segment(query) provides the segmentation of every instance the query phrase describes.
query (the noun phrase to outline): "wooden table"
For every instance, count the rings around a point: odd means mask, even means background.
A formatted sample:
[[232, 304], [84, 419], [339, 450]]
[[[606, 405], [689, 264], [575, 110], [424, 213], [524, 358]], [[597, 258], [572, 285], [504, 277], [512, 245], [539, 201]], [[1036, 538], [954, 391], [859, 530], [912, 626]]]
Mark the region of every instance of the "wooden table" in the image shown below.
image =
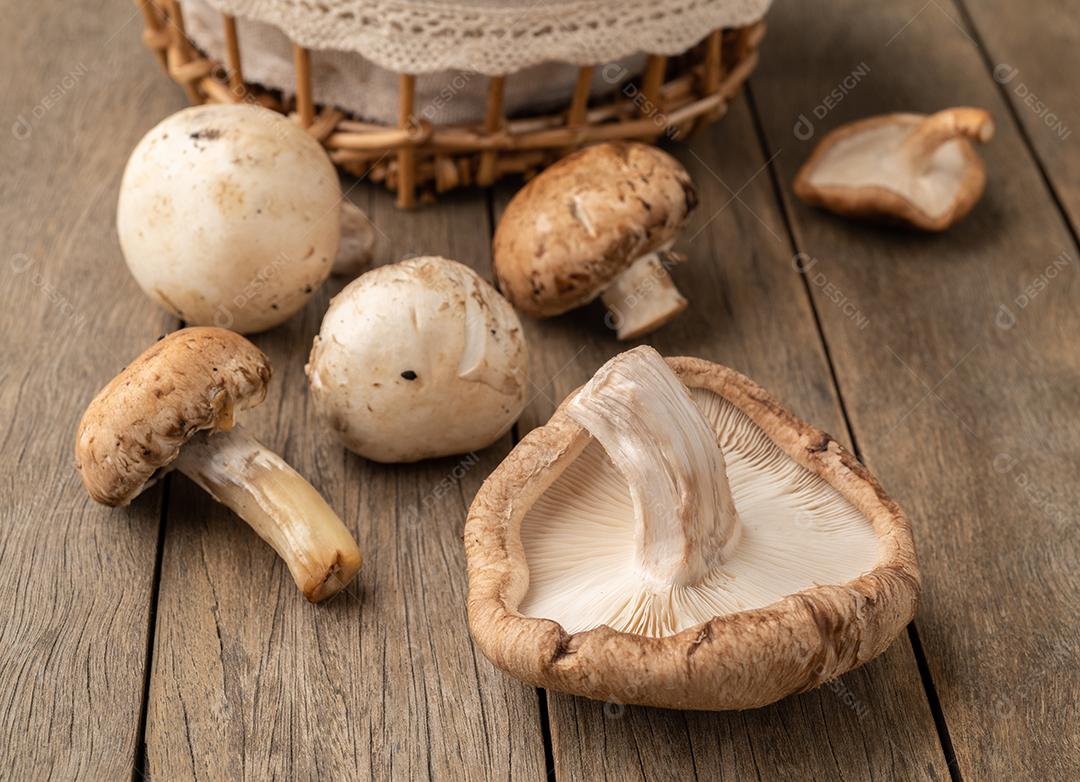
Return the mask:
[[[1077, 513], [1080, 502], [1080, 91], [1080, 22], [1065, 2], [821, 0], [779, 3], [771, 13], [761, 66], [724, 121], [675, 151], [700, 185], [703, 203], [680, 248], [690, 259], [674, 276], [692, 300], [689, 312], [648, 340], [664, 353], [704, 356], [738, 368], [853, 448], [911, 515], [926, 591], [917, 621], [882, 658], [814, 692], [746, 713], [679, 713], [586, 701], [529, 688], [500, 674], [472, 646], [465, 627], [464, 516], [473, 493], [513, 444], [510, 437], [472, 459], [383, 468], [346, 453], [315, 423], [301, 370], [328, 299], [343, 283], [333, 280], [291, 323], [255, 338], [277, 367], [270, 399], [247, 417], [250, 427], [314, 482], [356, 533], [368, 560], [351, 592], [321, 608], [306, 604], [269, 548], [182, 477], [171, 478], [122, 511], [90, 503], [72, 467], [73, 432], [92, 393], [157, 336], [179, 326], [142, 296], [120, 258], [113, 209], [124, 161], [142, 133], [185, 102], [140, 46], [140, 19], [129, 3], [3, 2], [5, 22], [1, 204], [2, 521], [0, 525], [0, 769], [11, 778], [254, 778], [634, 779], [1063, 780], [1080, 775]], [[944, 236], [925, 236], [845, 222], [804, 207], [790, 195], [793, 173], [823, 132], [846, 120], [892, 110], [928, 111], [965, 103], [991, 109], [999, 132], [987, 149], [988, 193], [970, 217]], [[387, 193], [363, 183], [349, 191], [380, 228], [380, 262], [428, 252], [460, 259], [489, 276], [490, 228], [514, 187], [460, 194], [413, 213], [396, 212]], [[527, 323], [536, 387], [515, 437], [546, 420], [558, 401], [619, 349], [596, 307], [552, 321]]]

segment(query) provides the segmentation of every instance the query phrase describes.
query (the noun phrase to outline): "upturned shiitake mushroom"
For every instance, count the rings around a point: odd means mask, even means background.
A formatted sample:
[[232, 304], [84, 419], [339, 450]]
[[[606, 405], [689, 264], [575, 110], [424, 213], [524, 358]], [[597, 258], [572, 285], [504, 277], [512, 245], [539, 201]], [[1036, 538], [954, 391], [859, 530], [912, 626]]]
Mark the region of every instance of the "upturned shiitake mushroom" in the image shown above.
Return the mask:
[[[255, 105], [201, 105], [175, 113], [150, 130], [133, 151], [123, 175], [117, 209], [117, 227], [124, 257], [137, 283], [152, 300], [188, 324], [227, 327], [244, 334], [262, 331], [282, 323], [302, 307], [330, 273], [338, 253], [342, 219], [342, 198], [336, 170], [319, 142], [288, 118]], [[346, 255], [338, 260], [343, 271], [355, 273], [370, 240], [370, 224], [357, 218], [350, 204]]]
[[534, 685], [593, 698], [660, 707], [714, 710], [756, 707], [821, 684], [881, 654], [914, 615], [921, 586], [909, 524], [868, 471], [828, 435], [798, 420], [752, 381], [725, 367], [694, 358], [664, 359], [646, 346], [616, 356], [559, 408], [548, 423], [527, 435], [482, 486], [470, 510], [465, 532], [469, 576], [468, 623], [476, 643], [497, 667]]
[[306, 370], [315, 408], [346, 448], [378, 462], [407, 462], [473, 451], [488, 446], [508, 431], [526, 404], [528, 357], [521, 325], [512, 307], [492, 286], [463, 264], [438, 257], [419, 257], [373, 269], [353, 281], [333, 299], [315, 339]]
[[234, 422], [234, 413], [263, 402], [272, 370], [265, 356], [251, 343], [233, 332], [218, 328], [194, 327], [171, 333], [146, 350], [100, 391], [86, 409], [78, 429], [75, 451], [76, 465], [85, 488], [95, 501], [111, 506], [124, 506], [167, 470], [177, 469], [247, 522], [283, 559], [298, 587], [311, 602], [319, 602], [339, 592], [362, 566], [361, 552], [348, 529], [315, 489], [286, 463]]
[[975, 108], [952, 108], [930, 115], [898, 113], [879, 116], [844, 125], [825, 136], [795, 177], [794, 191], [805, 202], [843, 215], [898, 221], [926, 231], [942, 231], [968, 214], [982, 195], [986, 181], [985, 166], [971, 142], [987, 143], [993, 136], [994, 128], [989, 112]]
[[566, 157], [538, 175], [512, 198], [497, 227], [493, 244], [494, 267], [502, 291], [518, 309], [534, 317], [552, 317], [586, 304], [599, 296], [609, 311], [609, 320], [619, 339], [632, 339], [661, 327], [688, 306], [666, 270], [680, 258], [669, 250], [697, 203], [696, 191], [686, 170], [671, 156], [653, 146], [637, 143], [604, 143], [589, 147]]

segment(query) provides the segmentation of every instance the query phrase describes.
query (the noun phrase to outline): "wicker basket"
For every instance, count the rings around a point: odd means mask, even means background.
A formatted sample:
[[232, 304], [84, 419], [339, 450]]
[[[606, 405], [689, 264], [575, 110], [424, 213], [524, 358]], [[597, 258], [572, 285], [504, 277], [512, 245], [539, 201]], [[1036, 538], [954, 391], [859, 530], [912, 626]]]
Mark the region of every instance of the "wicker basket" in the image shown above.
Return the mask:
[[310, 51], [294, 42], [295, 98], [245, 81], [236, 18], [223, 14], [221, 19], [228, 63], [220, 63], [203, 54], [186, 35], [181, 4], [178, 0], [137, 0], [145, 20], [144, 43], [193, 104], [253, 102], [290, 114], [324, 144], [335, 163], [348, 172], [382, 182], [396, 194], [399, 207], [410, 207], [460, 185], [488, 186], [506, 174], [531, 175], [576, 148], [592, 142], [632, 139], [654, 143], [663, 138], [679, 139], [719, 118], [757, 63], [757, 47], [765, 31], [762, 21], [737, 29], [716, 29], [690, 50], [676, 57], [648, 54], [642, 74], [607, 97], [589, 102], [594, 66], [581, 67], [565, 111], [507, 118], [503, 110], [504, 85], [513, 75], [488, 77], [484, 120], [477, 123], [437, 125], [415, 115], [416, 76], [407, 73], [398, 76], [398, 125], [392, 126], [360, 121], [331, 106], [317, 107], [313, 100]]

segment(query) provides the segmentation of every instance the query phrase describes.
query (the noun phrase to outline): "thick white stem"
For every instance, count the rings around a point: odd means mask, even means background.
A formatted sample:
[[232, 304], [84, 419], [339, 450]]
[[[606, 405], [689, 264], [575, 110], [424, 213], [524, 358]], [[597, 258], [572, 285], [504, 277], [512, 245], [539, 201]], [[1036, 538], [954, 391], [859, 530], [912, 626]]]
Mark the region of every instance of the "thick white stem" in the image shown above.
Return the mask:
[[644, 255], [636, 260], [611, 283], [601, 294], [601, 299], [609, 311], [610, 318], [620, 340], [633, 339], [661, 327], [685, 309], [688, 302], [678, 291], [665, 266], [677, 257], [663, 250]]
[[637, 563], [644, 577], [658, 587], [695, 584], [730, 555], [738, 540], [740, 528], [728, 483], [724, 459], [714, 431], [673, 371], [654, 349], [644, 346], [620, 354], [603, 366], [567, 405], [566, 412], [597, 439], [626, 481], [635, 508]]
[[351, 580], [362, 564], [362, 555], [354, 539], [340, 519], [312, 486], [277, 455], [270, 451], [238, 425], [232, 431], [197, 435], [185, 445], [175, 463], [176, 467], [212, 496], [246, 521], [285, 561], [297, 585], [310, 602], [319, 602], [337, 593]]

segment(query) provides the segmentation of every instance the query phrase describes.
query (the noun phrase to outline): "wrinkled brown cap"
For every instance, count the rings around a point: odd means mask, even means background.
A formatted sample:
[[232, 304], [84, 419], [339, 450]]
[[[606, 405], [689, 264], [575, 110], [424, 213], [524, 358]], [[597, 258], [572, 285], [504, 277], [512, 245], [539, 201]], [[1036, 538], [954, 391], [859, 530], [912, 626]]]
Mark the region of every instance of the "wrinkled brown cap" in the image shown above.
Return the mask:
[[556, 621], [524, 615], [518, 610], [529, 587], [530, 573], [520, 534], [523, 517], [556, 479], [561, 469], [579, 457], [591, 438], [565, 411], [565, 402], [547, 423], [525, 437], [483, 485], [472, 505], [465, 529], [469, 582], [468, 612], [470, 631], [483, 653], [499, 668], [531, 684], [596, 699], [667, 708], [718, 710], [758, 707], [817, 686], [876, 657], [888, 647], [915, 614], [921, 584], [908, 520], [864, 466], [827, 434], [799, 420], [751, 380], [725, 367], [695, 358], [671, 358], [668, 363], [688, 388], [707, 390], [733, 405], [798, 465], [824, 480], [867, 519], [879, 544], [879, 555], [873, 568], [846, 583], [811, 586], [758, 609], [732, 611], [668, 636], [656, 637], [617, 631], [605, 625], [570, 634]]
[[182, 445], [201, 430], [225, 431], [233, 427], [233, 411], [257, 405], [264, 399], [271, 372], [267, 358], [252, 343], [233, 331], [211, 327], [191, 327], [172, 333], [148, 348], [98, 393], [86, 410], [79, 425], [75, 450], [76, 466], [87, 491], [95, 501], [112, 506], [125, 505], [140, 493], [155, 472], [175, 459]]
[[530, 181], [508, 204], [496, 230], [493, 247], [494, 267], [502, 292], [521, 310], [538, 318], [556, 315], [590, 302], [636, 259], [667, 244], [678, 234], [697, 203], [697, 195], [688, 173], [674, 158], [653, 146], [637, 143], [604, 143], [586, 148], [564, 158]]

